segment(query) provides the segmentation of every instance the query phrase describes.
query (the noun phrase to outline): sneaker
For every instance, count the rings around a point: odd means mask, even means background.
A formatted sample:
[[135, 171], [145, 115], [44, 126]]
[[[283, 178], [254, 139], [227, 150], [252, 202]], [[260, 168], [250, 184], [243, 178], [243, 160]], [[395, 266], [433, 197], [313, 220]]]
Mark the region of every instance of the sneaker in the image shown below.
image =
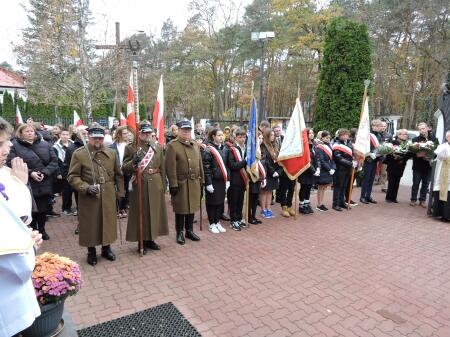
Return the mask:
[[68, 216], [73, 214], [74, 213], [70, 210], [64, 210], [63, 213], [64, 215]]
[[352, 200], [350, 202], [350, 206], [355, 207], [353, 206], [358, 206], [358, 203], [357, 203]]
[[410, 203], [410, 207], [411, 206], [413, 207], [417, 205], [417, 202], [415, 201], [411, 201]]
[[216, 225], [217, 224], [210, 224], [209, 227], [209, 231], [214, 234], [219, 234], [220, 232]]
[[315, 208], [319, 211], [323, 212], [328, 210], [328, 208], [324, 205], [319, 205], [321, 206], [318, 206]]
[[220, 223], [216, 223], [216, 227], [220, 233], [222, 233], [226, 232], [226, 230]]
[[239, 221], [239, 225], [241, 228], [245, 228], [244, 229], [248, 227], [246, 223], [242, 220]]
[[274, 218], [274, 216], [271, 210], [267, 209], [266, 212], [267, 217], [270, 218]]
[[230, 225], [231, 229], [232, 229], [236, 231], [241, 231], [241, 228], [238, 222], [236, 221], [233, 222], [232, 221]]
[[73, 216], [77, 216], [78, 214], [77, 210], [74, 210], [72, 213]]

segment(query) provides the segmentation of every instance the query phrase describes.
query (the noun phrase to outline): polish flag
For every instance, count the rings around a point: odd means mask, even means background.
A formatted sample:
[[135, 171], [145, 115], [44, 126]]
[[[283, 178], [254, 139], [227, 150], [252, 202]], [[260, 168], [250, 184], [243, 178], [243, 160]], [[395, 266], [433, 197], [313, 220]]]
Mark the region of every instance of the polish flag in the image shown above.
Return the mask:
[[76, 127], [83, 125], [83, 121], [80, 118], [76, 111], [74, 109], [73, 116], [73, 125]]
[[278, 158], [278, 162], [283, 168], [288, 177], [292, 180], [296, 179], [301, 174], [310, 167], [310, 158], [309, 141], [303, 113], [299, 98], [297, 98], [295, 107], [290, 119]]
[[20, 110], [18, 105], [16, 105], [16, 125], [18, 125], [23, 124], [23, 120], [21, 115]]
[[158, 141], [160, 145], [165, 145], [164, 122], [164, 102], [163, 79], [163, 75], [161, 75], [160, 80], [159, 87], [157, 95], [157, 99], [155, 103], [154, 110], [152, 115], [153, 119], [153, 126], [157, 131], [157, 135]]
[[126, 126], [127, 124], [127, 120], [124, 116], [122, 112], [120, 114], [120, 126]]
[[127, 125], [131, 128], [136, 132], [137, 128], [136, 126], [135, 105], [134, 106], [135, 101], [135, 97], [133, 89], [133, 71], [131, 71], [130, 75], [130, 79], [128, 88], [127, 103], [127, 115], [126, 122], [127, 120]]
[[363, 161], [366, 156], [370, 153], [370, 145], [371, 139], [370, 128], [369, 105], [369, 96], [364, 96], [363, 108], [361, 114], [360, 120], [355, 142], [353, 146], [355, 156], [359, 161]]

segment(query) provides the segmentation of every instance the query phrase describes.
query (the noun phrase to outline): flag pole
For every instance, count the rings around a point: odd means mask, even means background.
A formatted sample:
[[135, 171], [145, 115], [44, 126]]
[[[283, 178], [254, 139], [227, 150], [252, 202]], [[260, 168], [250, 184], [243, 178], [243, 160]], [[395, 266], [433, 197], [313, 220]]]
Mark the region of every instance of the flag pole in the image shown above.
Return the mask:
[[[350, 210], [350, 203], [352, 198], [353, 186], [353, 182], [355, 175], [355, 169], [356, 168], [352, 167], [352, 172], [350, 182], [350, 187], [347, 201], [347, 210]], [[364, 91], [361, 109], [360, 114], [360, 122], [362, 117], [365, 102], [367, 98], [367, 93], [368, 87], [370, 84], [370, 79], [369, 81], [368, 79], [364, 81], [364, 87], [365, 85]]]
[[[294, 220], [298, 220], [297, 219], [299, 204], [299, 189], [300, 183], [299, 183], [297, 178], [295, 179], [294, 198]], [[300, 100], [300, 83], [298, 83], [297, 94], [297, 99]], [[300, 109], [299, 112], [299, 116], [300, 114]], [[299, 118], [300, 120], [300, 115]]]
[[[250, 227], [249, 220], [249, 183], [251, 178], [249, 175], [249, 178], [246, 183], [245, 194], [245, 210], [244, 208], [245, 214], [245, 223], [247, 224], [248, 228]], [[252, 103], [253, 99], [254, 89], [254, 81], [252, 81], [251, 92], [251, 98], [252, 96], [250, 103], [250, 113], [251, 111]], [[257, 111], [256, 114], [256, 120], [258, 120], [257, 117]], [[255, 134], [257, 138], [257, 135], [256, 131], [255, 129]], [[247, 141], [249, 141], [248, 138]], [[251, 119], [251, 114], [250, 117]]]

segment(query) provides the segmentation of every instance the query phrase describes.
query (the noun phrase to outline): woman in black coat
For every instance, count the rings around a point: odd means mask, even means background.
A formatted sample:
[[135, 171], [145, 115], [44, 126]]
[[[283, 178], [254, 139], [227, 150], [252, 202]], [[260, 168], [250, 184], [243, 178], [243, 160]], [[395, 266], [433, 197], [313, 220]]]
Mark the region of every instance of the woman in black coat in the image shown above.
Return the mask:
[[318, 184], [317, 201], [317, 210], [322, 211], [327, 211], [328, 209], [323, 203], [324, 196], [326, 189], [330, 186], [333, 181], [333, 176], [336, 170], [336, 166], [333, 160], [332, 149], [330, 142], [332, 137], [328, 131], [322, 131], [320, 139], [320, 143], [316, 145], [316, 158], [317, 162], [316, 177], [316, 183]]
[[313, 143], [314, 137], [314, 133], [312, 129], [307, 129], [309, 139], [310, 161], [310, 167], [299, 176], [298, 180], [301, 185], [299, 195], [299, 212], [303, 214], [310, 214], [314, 212], [310, 205], [310, 196], [312, 187], [315, 182], [315, 177], [317, 164], [316, 159], [315, 148]]
[[224, 144], [223, 132], [219, 128], [215, 128], [210, 131], [208, 138], [209, 140], [203, 153], [203, 162], [205, 185], [205, 200], [209, 223], [209, 231], [215, 234], [226, 232], [225, 228], [223, 228], [219, 221], [224, 209], [225, 194], [230, 184], [229, 177], [229, 171], [226, 165], [227, 152], [227, 148]]
[[408, 139], [408, 133], [406, 129], [401, 129], [397, 131], [397, 136], [391, 143], [396, 147], [402, 148], [405, 150], [403, 152], [397, 151], [397, 153], [391, 154], [386, 156], [384, 163], [388, 164], [387, 165], [388, 179], [388, 186], [386, 195], [385, 200], [389, 203], [398, 203], [397, 197], [400, 181], [403, 175], [407, 161], [412, 155], [406, 152], [406, 146]]
[[35, 128], [31, 125], [23, 124], [16, 130], [16, 137], [11, 144], [13, 144], [8, 159], [8, 164], [14, 157], [20, 157], [27, 164], [30, 178], [29, 182], [36, 205], [36, 209], [34, 209], [32, 214], [33, 220], [31, 224], [31, 228], [39, 230], [44, 240], [48, 240], [49, 237], [45, 230], [46, 215], [50, 210], [50, 200], [53, 192], [52, 190], [53, 176], [58, 169], [58, 161], [55, 153], [52, 148], [52, 144], [42, 139], [36, 133]]

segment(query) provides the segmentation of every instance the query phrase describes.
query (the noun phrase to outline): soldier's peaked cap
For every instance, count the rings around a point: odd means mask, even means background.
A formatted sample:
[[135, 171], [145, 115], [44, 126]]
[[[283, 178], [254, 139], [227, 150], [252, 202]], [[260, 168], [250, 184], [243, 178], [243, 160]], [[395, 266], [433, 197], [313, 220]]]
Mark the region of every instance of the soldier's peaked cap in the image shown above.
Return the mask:
[[153, 132], [153, 130], [151, 124], [147, 121], [142, 121], [140, 124], [139, 132], [140, 131], [142, 133], [149, 133]]
[[103, 127], [100, 124], [96, 123], [91, 123], [88, 129], [88, 135], [89, 137], [100, 138], [104, 138], [105, 136], [105, 131]]
[[183, 129], [192, 129], [192, 127], [190, 121], [186, 120], [182, 120], [184, 121], [181, 121], [176, 124], [178, 128]]

